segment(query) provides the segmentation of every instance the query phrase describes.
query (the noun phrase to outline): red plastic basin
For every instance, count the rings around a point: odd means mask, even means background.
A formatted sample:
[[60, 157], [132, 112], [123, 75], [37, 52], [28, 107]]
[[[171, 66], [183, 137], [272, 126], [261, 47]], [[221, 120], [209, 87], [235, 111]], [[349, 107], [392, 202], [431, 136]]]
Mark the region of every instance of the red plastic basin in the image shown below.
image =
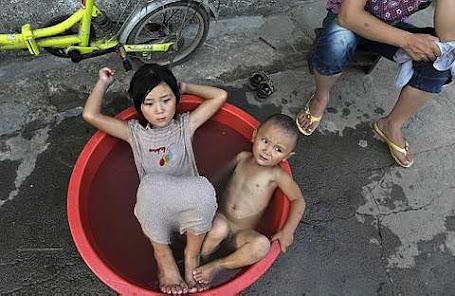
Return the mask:
[[[139, 182], [130, 147], [127, 143], [98, 131], [92, 137], [82, 151], [76, 163], [69, 184], [67, 206], [69, 226], [78, 251], [91, 270], [106, 284], [120, 294], [133, 295], [157, 295], [162, 293], [153, 289], [150, 283], [156, 280], [156, 270], [152, 247], [144, 235], [133, 213], [136, 191]], [[237, 153], [251, 147], [250, 141], [253, 131], [259, 124], [257, 120], [238, 108], [226, 103], [217, 114], [197, 131], [193, 141], [196, 157], [201, 174], [208, 175], [219, 169]], [[235, 295], [255, 282], [272, 264], [280, 252], [279, 244], [275, 240], [267, 256], [255, 264], [245, 268], [232, 279], [199, 294], [200, 295]], [[260, 232], [270, 236], [283, 226], [289, 213], [289, 201], [281, 191], [277, 189], [260, 226]], [[178, 113], [194, 110], [202, 100], [195, 96], [184, 95], [178, 106]], [[133, 108], [129, 108], [116, 116], [122, 119], [137, 118], [137, 113]], [[292, 175], [287, 162], [282, 165], [283, 169]], [[210, 132], [214, 138], [206, 136]], [[206, 141], [213, 141], [212, 145]]]

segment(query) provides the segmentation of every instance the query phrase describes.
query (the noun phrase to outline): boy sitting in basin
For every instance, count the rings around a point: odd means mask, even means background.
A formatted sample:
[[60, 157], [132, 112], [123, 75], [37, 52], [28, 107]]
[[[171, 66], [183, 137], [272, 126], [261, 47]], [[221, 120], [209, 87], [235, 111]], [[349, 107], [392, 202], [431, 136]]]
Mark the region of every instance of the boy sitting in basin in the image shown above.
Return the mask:
[[222, 241], [227, 239], [229, 245], [236, 250], [226, 257], [212, 261], [195, 269], [193, 273], [194, 279], [200, 283], [209, 284], [218, 270], [226, 269], [235, 269], [253, 264], [266, 256], [270, 248], [270, 242], [268, 238], [255, 230], [261, 219], [277, 187], [281, 189], [291, 202], [290, 212], [287, 221], [281, 230], [272, 236], [271, 240], [279, 240], [283, 253], [293, 241], [294, 232], [305, 210], [305, 201], [298, 185], [278, 164], [286, 160], [292, 155], [298, 139], [298, 130], [294, 121], [286, 115], [276, 114], [268, 118], [253, 134], [253, 141], [252, 152], [241, 152], [229, 163], [228, 170], [233, 172], [223, 193], [220, 205], [220, 210], [215, 217], [212, 228], [205, 238], [200, 255], [205, 258], [214, 253]]

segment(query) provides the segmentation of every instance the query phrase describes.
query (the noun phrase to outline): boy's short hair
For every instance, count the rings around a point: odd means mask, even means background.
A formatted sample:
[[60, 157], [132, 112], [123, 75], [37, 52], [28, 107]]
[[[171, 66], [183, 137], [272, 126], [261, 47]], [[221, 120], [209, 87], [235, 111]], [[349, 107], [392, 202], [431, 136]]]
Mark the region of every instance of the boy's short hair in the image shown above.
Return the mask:
[[149, 92], [159, 84], [164, 81], [170, 87], [176, 98], [177, 105], [180, 99], [180, 94], [178, 85], [177, 80], [171, 71], [167, 67], [156, 64], [147, 64], [140, 67], [134, 74], [131, 80], [128, 92], [129, 96], [132, 98], [135, 108], [138, 113], [142, 115], [141, 106]]
[[289, 116], [282, 114], [274, 114], [270, 116], [260, 125], [262, 126], [267, 123], [270, 123], [277, 126], [285, 132], [295, 139], [295, 143], [293, 149], [297, 146], [298, 141], [299, 137], [299, 131], [297, 126], [294, 120]]

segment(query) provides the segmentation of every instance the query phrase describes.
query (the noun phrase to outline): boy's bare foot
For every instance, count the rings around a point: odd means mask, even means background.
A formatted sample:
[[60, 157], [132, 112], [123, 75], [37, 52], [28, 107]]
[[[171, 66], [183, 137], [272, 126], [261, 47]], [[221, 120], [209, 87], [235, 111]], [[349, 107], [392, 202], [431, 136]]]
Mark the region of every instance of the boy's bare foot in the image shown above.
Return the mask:
[[220, 267], [217, 261], [214, 261], [209, 263], [202, 266], [196, 268], [193, 272], [193, 277], [197, 282], [209, 285], [212, 280], [218, 271], [222, 270], [222, 269], [221, 265]]
[[209, 288], [208, 284], [202, 283], [197, 282], [193, 277], [193, 272], [199, 265], [199, 260], [197, 256], [195, 257], [186, 256], [185, 259], [185, 279], [188, 286], [188, 292], [191, 293], [201, 292], [208, 289]]

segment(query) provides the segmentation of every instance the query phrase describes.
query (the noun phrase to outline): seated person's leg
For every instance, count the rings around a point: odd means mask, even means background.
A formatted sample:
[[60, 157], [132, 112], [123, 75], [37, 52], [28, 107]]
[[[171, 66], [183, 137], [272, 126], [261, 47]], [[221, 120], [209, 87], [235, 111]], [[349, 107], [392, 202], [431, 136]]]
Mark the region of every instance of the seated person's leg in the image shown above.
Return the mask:
[[213, 278], [217, 271], [224, 269], [236, 269], [250, 265], [265, 257], [270, 249], [270, 242], [267, 237], [253, 230], [243, 230], [234, 235], [234, 242], [236, 251], [224, 258], [218, 259], [204, 265], [195, 269], [194, 276], [195, 280], [201, 283], [209, 284]]
[[[401, 91], [397, 102], [392, 110], [388, 115], [377, 122], [378, 127], [385, 136], [392, 142], [400, 148], [405, 147], [406, 143], [402, 131], [402, 127], [405, 122], [421, 108], [432, 95], [441, 92], [442, 86], [451, 81], [451, 75], [449, 70], [445, 71], [437, 71], [433, 66], [433, 61], [427, 62], [421, 62], [413, 61], [413, 76], [406, 86]], [[366, 41], [366, 43], [383, 56], [389, 59], [393, 60], [393, 56], [399, 48], [392, 46], [375, 42]], [[403, 153], [394, 149], [390, 149], [397, 163], [402, 166], [407, 167], [411, 165], [413, 161], [409, 150]], [[401, 28], [414, 33], [421, 33], [435, 35], [434, 28], [417, 28], [407, 24], [400, 24]]]
[[218, 212], [215, 217], [212, 225], [212, 229], [208, 232], [203, 243], [201, 251], [201, 256], [203, 260], [204, 260], [216, 251], [223, 240], [228, 237], [230, 230], [228, 222], [224, 215]]
[[455, 40], [455, 18], [453, 17], [455, 13], [455, 1], [451, 0], [438, 0], [436, 2], [435, 15], [434, 20], [435, 18], [435, 26], [437, 35], [442, 42], [453, 41]]
[[[406, 147], [406, 143], [402, 131], [403, 124], [408, 121], [410, 117], [417, 113], [418, 110], [430, 99], [432, 94], [439, 93], [443, 85], [450, 80], [450, 71], [444, 71], [440, 72], [433, 68], [432, 62], [413, 62], [414, 73], [410, 81], [401, 91], [397, 102], [392, 110], [388, 115], [377, 122], [377, 126], [386, 137], [390, 141], [400, 148]], [[396, 149], [389, 149], [393, 157], [398, 164], [405, 167], [411, 166], [413, 161], [409, 147], [404, 151], [400, 151]]]
[[316, 43], [309, 56], [309, 62], [315, 69], [318, 74], [325, 76], [332, 76], [341, 73], [346, 68], [348, 61], [353, 55], [358, 43], [361, 38], [351, 31], [338, 25], [337, 17], [334, 13], [329, 12], [323, 22], [323, 30], [319, 35]]
[[319, 35], [316, 44], [308, 56], [308, 63], [314, 70], [315, 85], [316, 89], [314, 93], [303, 110], [301, 110], [297, 116], [297, 121], [299, 128], [304, 135], [311, 135], [319, 123], [319, 121], [329, 101], [329, 92], [336, 81], [347, 65], [349, 60], [354, 53], [360, 38], [359, 36], [339, 25], [338, 26], [337, 15], [329, 12], [323, 22], [323, 30]]
[[450, 83], [453, 78], [451, 75], [450, 70], [442, 71], [436, 70], [433, 66], [433, 62], [413, 62], [414, 73], [408, 85], [419, 90], [429, 93], [433, 94], [437, 94], [441, 92], [444, 85]]

